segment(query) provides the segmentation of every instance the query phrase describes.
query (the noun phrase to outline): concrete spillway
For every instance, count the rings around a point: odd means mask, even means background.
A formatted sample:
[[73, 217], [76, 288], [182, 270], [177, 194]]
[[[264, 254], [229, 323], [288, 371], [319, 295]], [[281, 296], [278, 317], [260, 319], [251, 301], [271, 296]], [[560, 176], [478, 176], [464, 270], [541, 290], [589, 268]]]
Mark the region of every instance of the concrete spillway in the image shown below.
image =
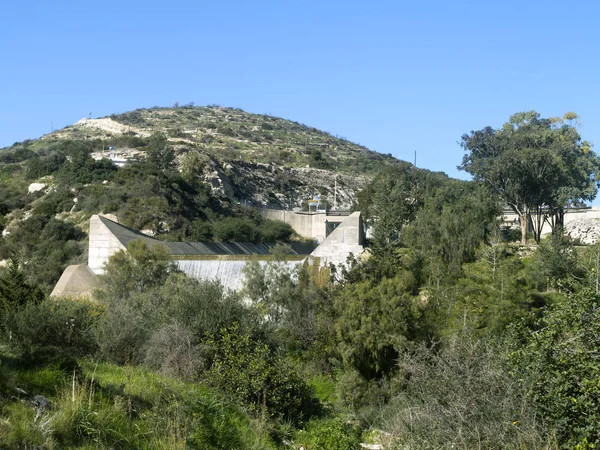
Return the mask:
[[[229, 289], [235, 290], [239, 290], [243, 287], [244, 281], [244, 276], [242, 270], [247, 261], [239, 260], [176, 260], [175, 262], [180, 270], [193, 278], [200, 280], [216, 280], [220, 281], [222, 285]], [[288, 269], [293, 269], [301, 262], [297, 261], [283, 263]], [[262, 266], [268, 263], [265, 260], [258, 263]]]

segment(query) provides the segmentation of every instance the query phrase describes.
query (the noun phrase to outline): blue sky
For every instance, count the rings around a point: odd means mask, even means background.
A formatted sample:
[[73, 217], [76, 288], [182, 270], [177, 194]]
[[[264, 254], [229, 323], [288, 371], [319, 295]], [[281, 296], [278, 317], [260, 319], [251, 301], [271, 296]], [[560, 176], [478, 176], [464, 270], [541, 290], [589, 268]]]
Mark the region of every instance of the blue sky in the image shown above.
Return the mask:
[[598, 32], [599, 2], [507, 1], [500, 2], [450, 1], [228, 1], [46, 1], [2, 1], [0, 11], [0, 147], [39, 136], [88, 116], [97, 117], [153, 105], [170, 106], [175, 103], [218, 104], [295, 120], [347, 138], [372, 149], [411, 161], [416, 150], [418, 166], [466, 178], [456, 168], [464, 154], [457, 143], [463, 133], [489, 125], [500, 127], [513, 112], [535, 109], [545, 116], [556, 116], [573, 110], [582, 117], [581, 135], [600, 146], [600, 36]]

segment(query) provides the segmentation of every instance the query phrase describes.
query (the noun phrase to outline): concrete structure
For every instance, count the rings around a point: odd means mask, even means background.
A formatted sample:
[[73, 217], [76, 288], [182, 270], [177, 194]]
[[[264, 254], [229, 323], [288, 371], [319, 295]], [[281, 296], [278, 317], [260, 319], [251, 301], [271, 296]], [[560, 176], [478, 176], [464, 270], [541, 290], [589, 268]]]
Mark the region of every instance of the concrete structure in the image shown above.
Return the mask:
[[346, 262], [347, 257], [351, 254], [358, 257], [364, 250], [363, 244], [365, 240], [364, 231], [364, 227], [360, 212], [354, 212], [338, 224], [324, 240], [311, 254], [311, 256], [320, 258], [320, 265], [338, 264], [342, 264]]
[[327, 211], [308, 212], [292, 211], [272, 209], [260, 209], [261, 214], [267, 218], [274, 220], [278, 220], [289, 224], [297, 234], [305, 238], [313, 239], [320, 243], [324, 241], [326, 237], [350, 215], [350, 212], [337, 212]]
[[50, 295], [57, 297], [89, 297], [97, 284], [97, 276], [89, 267], [83, 264], [68, 266], [63, 273]]
[[[105, 265], [111, 256], [122, 250], [126, 250], [129, 243], [134, 240], [142, 240], [149, 246], [161, 245], [168, 248], [178, 268], [193, 278], [219, 280], [225, 287], [236, 290], [243, 286], [243, 268], [248, 261], [253, 260], [265, 265], [271, 258], [271, 251], [275, 244], [233, 243], [172, 242], [160, 241], [102, 216], [94, 215], [90, 220], [88, 259], [88, 266], [71, 266], [64, 272], [52, 295], [89, 295], [96, 281], [95, 277], [104, 273]], [[325, 222], [319, 223], [310, 217], [306, 222], [305, 231], [323, 233], [321, 245], [314, 242], [295, 242], [290, 244], [291, 254], [287, 255], [284, 264], [293, 267], [304, 262], [308, 257], [310, 261], [318, 261], [321, 266], [344, 263], [351, 252], [356, 256], [363, 252], [364, 234], [360, 213], [356, 212], [348, 216], [339, 216], [333, 223]], [[325, 214], [317, 214], [318, 219], [326, 218]], [[85, 274], [87, 282], [81, 282]]]

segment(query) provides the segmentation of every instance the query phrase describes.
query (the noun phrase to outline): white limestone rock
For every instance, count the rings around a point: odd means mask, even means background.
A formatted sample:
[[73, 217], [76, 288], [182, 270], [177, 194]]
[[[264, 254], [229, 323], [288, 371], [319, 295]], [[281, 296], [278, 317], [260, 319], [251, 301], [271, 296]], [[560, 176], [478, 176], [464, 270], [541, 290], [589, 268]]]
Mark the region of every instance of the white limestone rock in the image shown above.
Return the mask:
[[567, 223], [565, 227], [566, 232], [572, 239], [577, 240], [584, 244], [594, 244], [600, 240], [600, 219], [590, 218], [583, 218]]
[[42, 190], [46, 188], [46, 184], [42, 183], [31, 183], [28, 188], [28, 193], [34, 193]]

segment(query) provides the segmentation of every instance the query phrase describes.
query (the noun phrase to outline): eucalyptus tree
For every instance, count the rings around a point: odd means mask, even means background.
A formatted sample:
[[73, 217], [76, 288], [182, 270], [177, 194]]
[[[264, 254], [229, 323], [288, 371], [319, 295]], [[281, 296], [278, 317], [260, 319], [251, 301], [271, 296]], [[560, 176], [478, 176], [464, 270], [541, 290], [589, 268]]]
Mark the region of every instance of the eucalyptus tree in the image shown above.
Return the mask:
[[562, 118], [543, 118], [535, 110], [512, 115], [508, 123], [498, 130], [489, 127], [463, 135], [461, 145], [466, 152], [460, 169], [467, 171], [501, 197], [520, 218], [522, 242], [525, 242], [529, 223], [533, 231], [535, 240], [539, 242], [543, 225], [547, 222], [556, 230], [562, 228], [565, 209], [570, 205], [579, 205], [594, 198], [598, 188], [596, 174], [600, 169], [600, 161], [588, 142], [583, 141], [572, 122], [578, 115], [569, 112]]

